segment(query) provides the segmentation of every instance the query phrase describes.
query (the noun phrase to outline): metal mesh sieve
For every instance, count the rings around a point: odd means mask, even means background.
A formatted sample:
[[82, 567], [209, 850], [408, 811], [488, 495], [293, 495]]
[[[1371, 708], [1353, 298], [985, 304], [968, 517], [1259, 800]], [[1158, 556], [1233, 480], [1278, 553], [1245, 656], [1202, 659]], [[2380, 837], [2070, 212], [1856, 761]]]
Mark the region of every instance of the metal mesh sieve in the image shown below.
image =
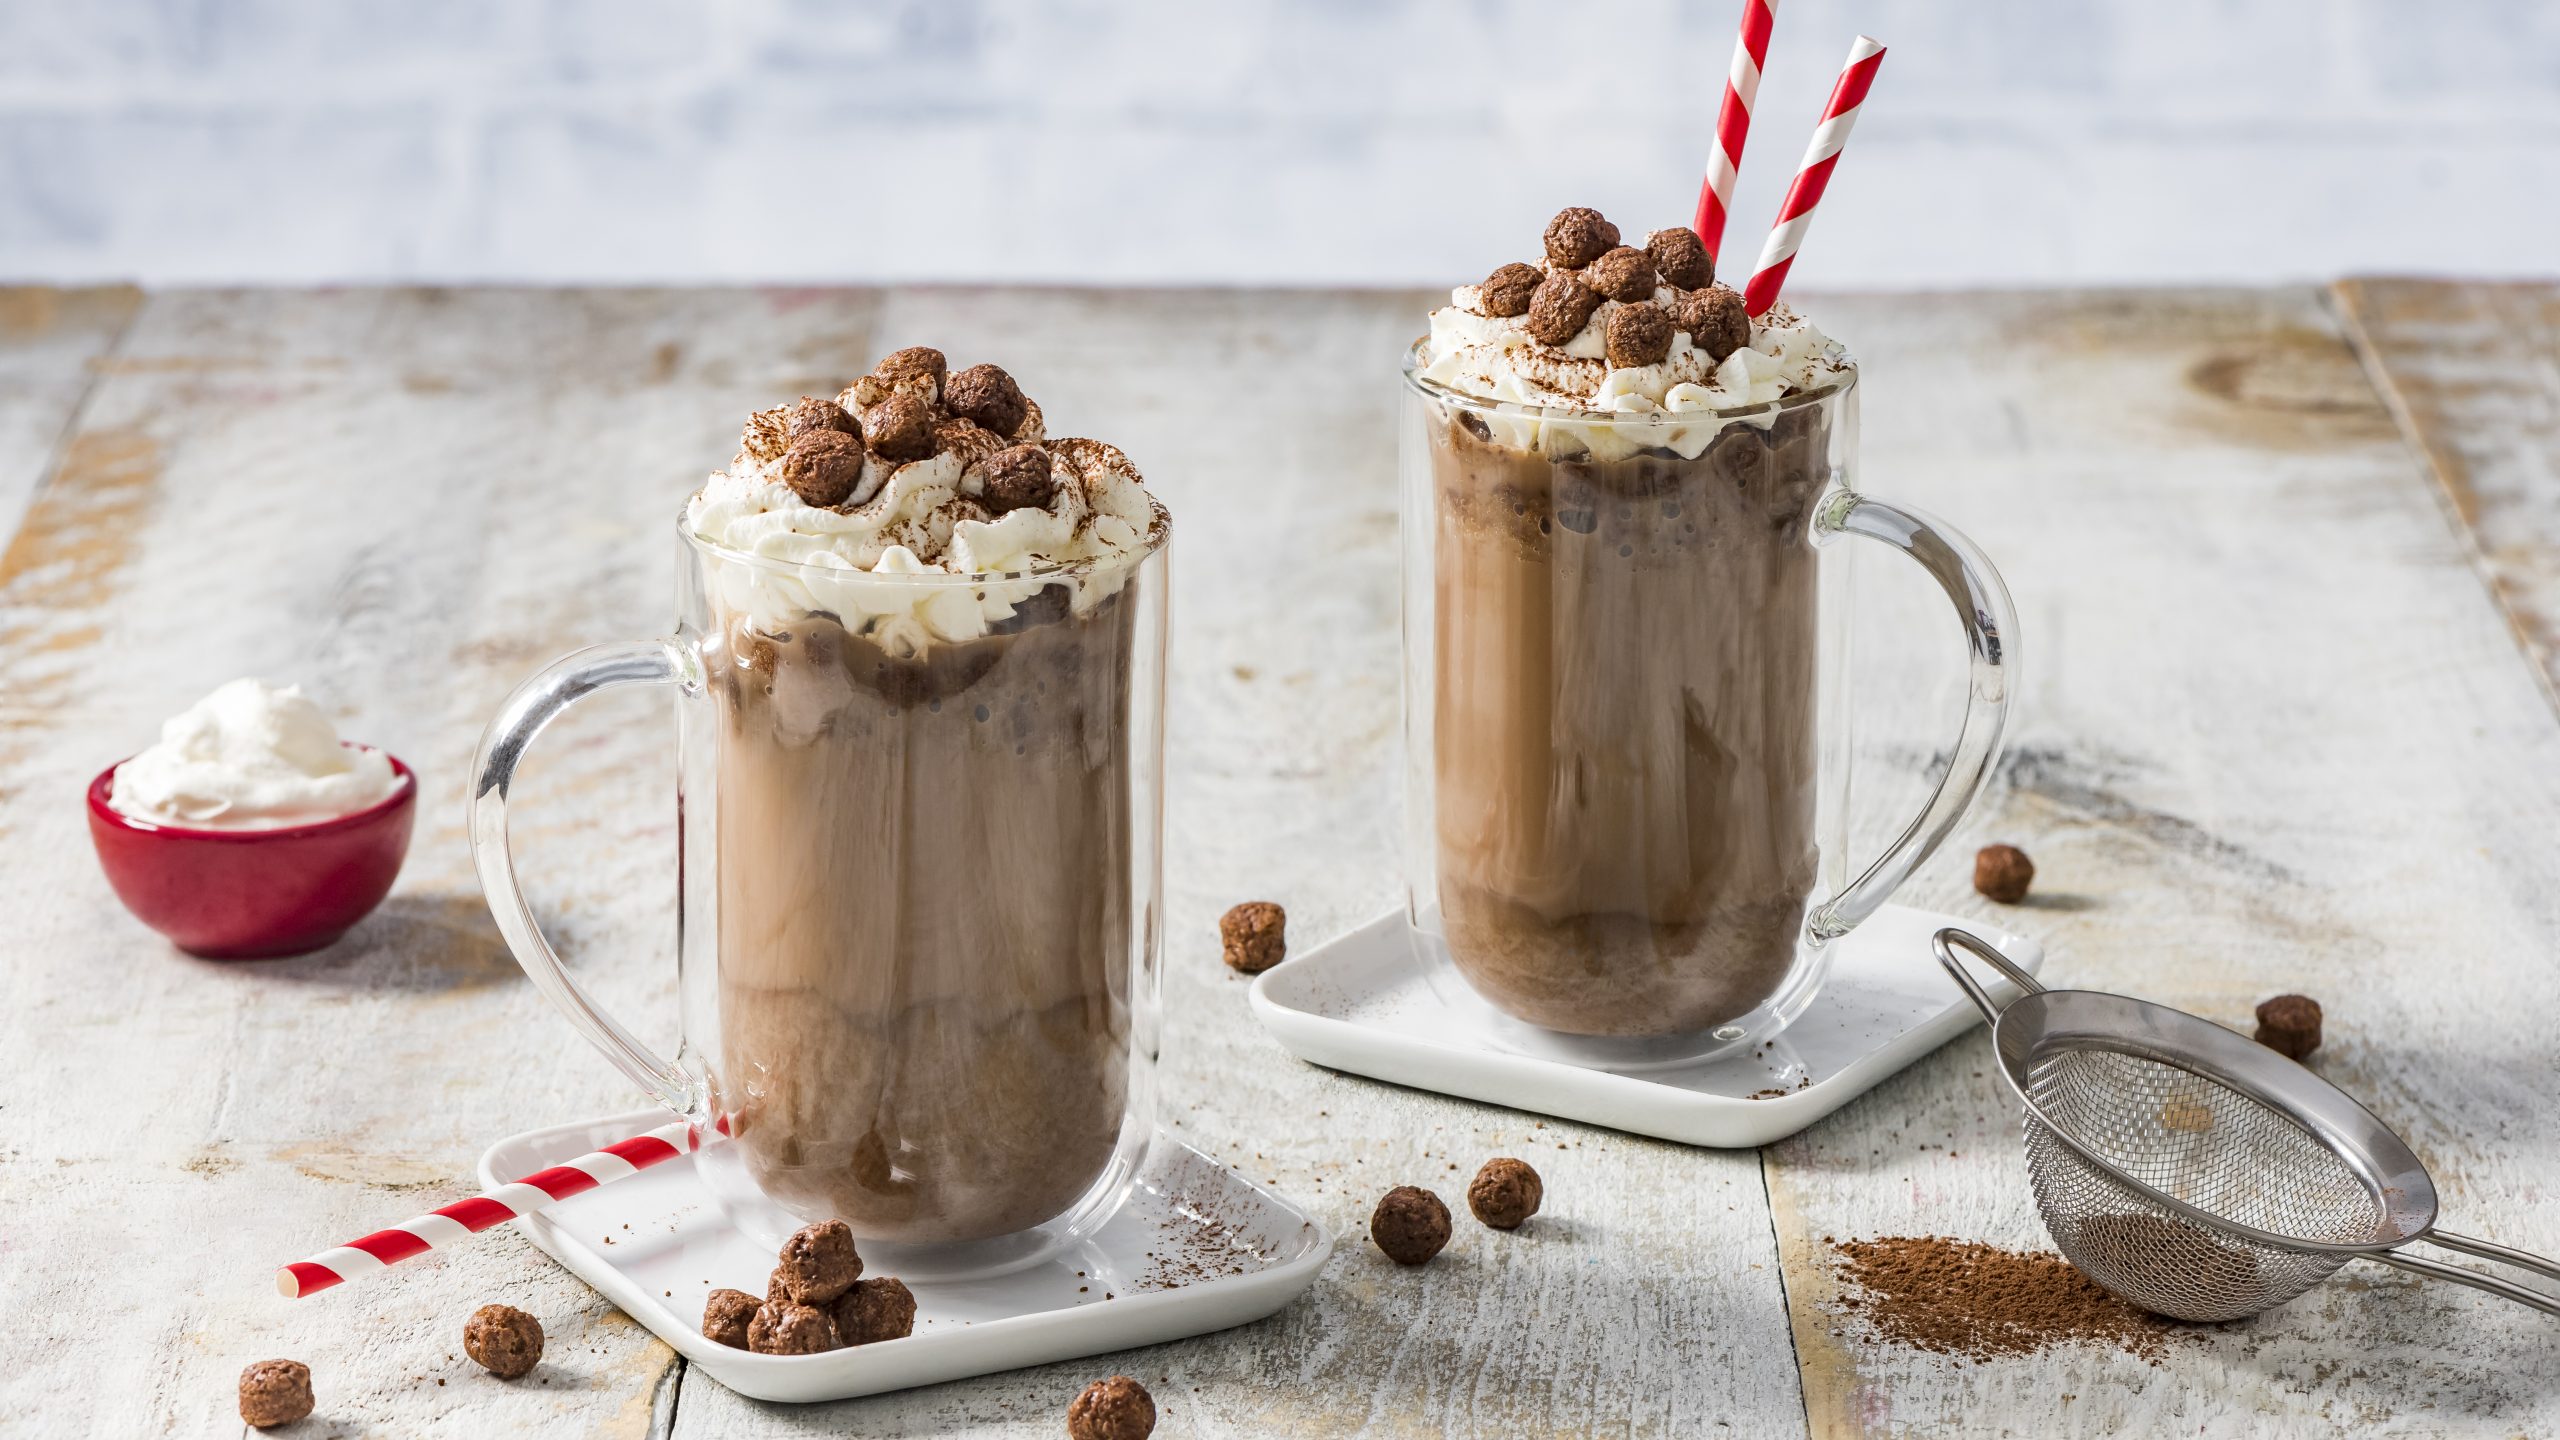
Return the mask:
[[[1935, 937], [1936, 955], [1990, 1019], [2003, 1074], [2025, 1104], [2024, 1141], [2038, 1207], [2059, 1250], [2090, 1278], [2146, 1311], [2199, 1322], [2238, 1319], [2284, 1304], [2359, 1256], [2472, 1286], [2560, 1315], [2560, 1300], [2479, 1272], [2393, 1253], [2394, 1247], [2419, 1239], [2560, 1279], [2560, 1265], [2524, 1252], [2434, 1230], [2435, 1193], [2425, 1170], [2397, 1135], [2327, 1081], [2245, 1038], [2183, 1012], [2101, 992], [2048, 990], [1978, 938], [1951, 927]], [[1998, 1007], [1953, 953], [1958, 946], [1997, 970], [2025, 994]]]

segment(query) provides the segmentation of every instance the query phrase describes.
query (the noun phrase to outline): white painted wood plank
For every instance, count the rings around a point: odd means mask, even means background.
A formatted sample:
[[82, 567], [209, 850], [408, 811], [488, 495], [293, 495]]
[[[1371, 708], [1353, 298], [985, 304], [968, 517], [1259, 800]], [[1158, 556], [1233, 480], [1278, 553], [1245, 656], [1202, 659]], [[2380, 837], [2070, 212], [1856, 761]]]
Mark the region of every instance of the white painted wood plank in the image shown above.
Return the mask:
[[2560, 704], [2560, 285], [2548, 281], [2491, 283], [2382, 278], [2342, 280], [2334, 288], [2338, 306], [2366, 367], [2442, 490], [2445, 502], [2474, 540], [2477, 563], [2543, 677], [2555, 704]]
[[[2560, 994], [2548, 961], [2560, 941], [2560, 898], [2549, 888], [2549, 838], [2560, 815], [2560, 731], [2420, 473], [2314, 292], [1864, 298], [1818, 311], [1863, 356], [1869, 485], [1957, 518], [2000, 559], [2020, 602], [2027, 683], [2013, 753], [1990, 810], [1918, 879], [1913, 902], [1993, 913], [1966, 885], [1973, 846], [1996, 837], [2024, 845], [2039, 865], [2035, 902], [1997, 915], [2048, 940], [2048, 980], [2138, 993], [2246, 1029], [2254, 1001], [2290, 989], [2322, 999], [2330, 1020], [2320, 1068], [2406, 1132], [2444, 1187], [2447, 1225], [2558, 1252]], [[2042, 1248], [2011, 1112], [1976, 1035], [1769, 1155], [1769, 1175], [1816, 1434], [2512, 1435], [2560, 1428], [2560, 1394], [2547, 1384], [2551, 1322], [2484, 1297], [2358, 1265], [2296, 1305], [2177, 1348], [2161, 1369], [2089, 1350], [1973, 1366], [1831, 1337], [1821, 1236], [1939, 1234]], [[1907, 799], [1944, 717], [1945, 620], [1918, 610], [1881, 628], [1917, 649], [1863, 648], [1869, 775]], [[1888, 803], [1861, 806], [1870, 844], [1893, 816]]]

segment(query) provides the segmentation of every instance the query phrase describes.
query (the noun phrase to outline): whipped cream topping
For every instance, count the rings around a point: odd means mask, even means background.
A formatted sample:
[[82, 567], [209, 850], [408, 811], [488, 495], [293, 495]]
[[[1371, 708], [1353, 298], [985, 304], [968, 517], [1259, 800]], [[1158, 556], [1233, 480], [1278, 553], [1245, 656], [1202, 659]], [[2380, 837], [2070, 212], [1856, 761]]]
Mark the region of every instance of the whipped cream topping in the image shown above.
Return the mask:
[[[880, 639], [893, 654], [918, 654], [935, 642], [977, 638], [1048, 584], [1068, 584], [1079, 614], [1113, 593], [1160, 536], [1165, 517], [1125, 453], [1099, 440], [1048, 437], [1040, 407], [1024, 397], [1020, 420], [1005, 434], [947, 410], [941, 374], [892, 376], [877, 371], [846, 388], [834, 401], [853, 417], [876, 416], [895, 394], [913, 394], [932, 411], [931, 453], [903, 461], [884, 456], [871, 421], [858, 479], [842, 503], [811, 505], [786, 478], [786, 407], [760, 412], [748, 422], [741, 449], [726, 469], [711, 474], [686, 506], [691, 533], [726, 551], [784, 564], [756, 567], [713, 558], [710, 569], [720, 600], [768, 630], [787, 628], [799, 615], [823, 611]], [[1046, 456], [1049, 491], [1044, 501], [1001, 507], [987, 490], [998, 458], [1026, 445]]]
[[[1483, 400], [1586, 413], [1601, 426], [1523, 416], [1487, 420], [1504, 429], [1503, 440], [1528, 448], [1581, 448], [1607, 459], [1657, 446], [1694, 458], [1729, 422], [1766, 428], [1775, 413], [1728, 415], [1835, 383], [1853, 372], [1854, 364], [1844, 347], [1782, 301], [1752, 323], [1750, 342], [1717, 361], [1684, 329], [1674, 331], [1668, 354], [1654, 365], [1612, 367], [1605, 355], [1609, 319], [1630, 302], [1604, 298], [1581, 329], [1561, 346], [1544, 343], [1530, 333], [1530, 317], [1490, 315], [1479, 285], [1461, 285], [1452, 291], [1450, 305], [1432, 311], [1419, 374], [1438, 386]], [[1688, 292], [1659, 283], [1651, 299], [1633, 302], [1675, 308]], [[1544, 257], [1536, 266], [1544, 276], [1575, 273]], [[1654, 422], [1627, 428], [1623, 421]]]
[[159, 742], [119, 766], [112, 777], [109, 804], [119, 813], [145, 822], [194, 828], [255, 830], [313, 823], [357, 812], [391, 797], [401, 783], [386, 756], [378, 750], [342, 744], [332, 723], [296, 685], [273, 689], [255, 678], [231, 680], [163, 725]]

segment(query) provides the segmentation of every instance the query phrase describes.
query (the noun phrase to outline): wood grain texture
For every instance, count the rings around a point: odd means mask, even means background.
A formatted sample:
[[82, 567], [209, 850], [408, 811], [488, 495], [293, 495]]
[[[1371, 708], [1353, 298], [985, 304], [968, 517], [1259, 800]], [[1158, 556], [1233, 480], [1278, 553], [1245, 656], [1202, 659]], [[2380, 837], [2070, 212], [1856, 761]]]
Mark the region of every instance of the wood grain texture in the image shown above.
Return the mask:
[[2443, 497], [2473, 540], [2482, 573], [2539, 671], [2555, 705], [2560, 705], [2560, 282], [2502, 283], [2356, 278], [2334, 285], [2335, 302], [2369, 372], [2443, 491]]
[[110, 349], [141, 304], [141, 292], [125, 285], [87, 288], [0, 287], [0, 535], [13, 531], [36, 484], [48, 473], [77, 406], [93, 382], [100, 358]]
[[[1966, 1368], [1829, 1334], [1822, 1234], [1945, 1233], [2039, 1245], [2008, 1110], [1970, 1037], [1766, 1157], [1685, 1149], [1379, 1085], [1300, 1065], [1260, 1033], [1215, 952], [1214, 917], [1240, 898], [1279, 899], [1303, 948], [1398, 900], [1396, 551], [1391, 362], [1430, 299], [1424, 294], [903, 291], [183, 293], [153, 297], [114, 353], [0, 568], [0, 856], [17, 940], [0, 975], [0, 1053], [36, 1056], [0, 1112], [0, 1282], [29, 1323], [0, 1385], [0, 1429], [107, 1435], [222, 1431], [240, 1365], [282, 1353], [314, 1364], [325, 1435], [1055, 1435], [1075, 1389], [1117, 1369], [1164, 1400], [1162, 1435], [1722, 1435], [2155, 1432], [2514, 1434], [2560, 1429], [2541, 1322], [2486, 1300], [2361, 1269], [2270, 1319], [2198, 1337], [2157, 1370], [2091, 1353]], [[655, 633], [670, 616], [674, 507], [758, 403], [827, 387], [910, 342], [1008, 365], [1062, 430], [1124, 443], [1176, 514], [1163, 1092], [1177, 1133], [1317, 1208], [1343, 1241], [1309, 1298], [1261, 1325], [1172, 1345], [835, 1406], [750, 1403], [696, 1372], [511, 1235], [306, 1303], [271, 1298], [272, 1265], [460, 1194], [490, 1138], [628, 1105], [625, 1084], [549, 1013], [502, 951], [468, 872], [460, 793], [472, 740], [507, 687], [575, 644]], [[2302, 988], [2330, 1004], [2329, 1072], [2406, 1130], [2437, 1171], [2453, 1226], [2560, 1250], [2552, 1045], [2560, 903], [2540, 881], [2560, 793], [2560, 730], [2394, 430], [2312, 291], [1872, 298], [1816, 302], [1865, 359], [1866, 482], [1960, 521], [2006, 566], [2024, 613], [2022, 730], [1990, 812], [1915, 881], [1914, 901], [1964, 910], [1970, 845], [1998, 835], [2037, 855], [2042, 895], [2013, 921], [2052, 944], [2052, 973], [2240, 1020], [2263, 993]], [[424, 776], [419, 842], [393, 901], [339, 948], [301, 961], [232, 966], [184, 960], [123, 915], [86, 852], [76, 788], [210, 685], [241, 672], [310, 680], [350, 734], [389, 745]], [[625, 694], [580, 707], [529, 761], [514, 809], [529, 892], [586, 984], [655, 1040], [673, 1036], [671, 730], [659, 701]], [[1956, 643], [1937, 602], [1880, 556], [1861, 562], [1860, 842], [1872, 848], [1915, 800], [1952, 722]], [[1431, 1268], [1398, 1272], [1364, 1241], [1367, 1208], [1390, 1183], [1428, 1183], [1453, 1201], [1476, 1162], [1525, 1155], [1547, 1175], [1549, 1211], [1516, 1237], [1472, 1225]], [[510, 1387], [453, 1358], [468, 1310], [500, 1298], [541, 1314], [553, 1335], [543, 1370]]]

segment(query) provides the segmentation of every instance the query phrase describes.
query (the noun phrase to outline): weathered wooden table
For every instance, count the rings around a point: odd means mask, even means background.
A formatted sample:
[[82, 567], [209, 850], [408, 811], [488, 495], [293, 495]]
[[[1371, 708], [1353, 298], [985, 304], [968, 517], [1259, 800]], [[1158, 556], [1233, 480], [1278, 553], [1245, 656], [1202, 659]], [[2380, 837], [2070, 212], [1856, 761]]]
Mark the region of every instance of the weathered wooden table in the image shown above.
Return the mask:
[[[0, 868], [8, 936], [0, 979], [0, 1286], [12, 1312], [0, 1431], [117, 1436], [227, 1432], [242, 1364], [292, 1354], [318, 1372], [317, 1435], [1050, 1435], [1084, 1379], [1126, 1368], [1165, 1400], [1164, 1435], [2516, 1434], [2560, 1432], [2560, 1326], [2471, 1293], [2357, 1265], [2290, 1308], [2177, 1346], [2159, 1368], [2104, 1350], [1967, 1366], [1834, 1334], [1823, 1236], [1940, 1233], [2040, 1247], [2012, 1118], [1973, 1033], [1804, 1135], [1758, 1154], [1697, 1151], [1376, 1085], [1298, 1064], [1258, 1031], [1215, 953], [1213, 917], [1237, 898], [1279, 898], [1304, 946], [1397, 902], [1394, 357], [1429, 302], [1424, 294], [911, 291], [0, 293]], [[655, 632], [670, 614], [674, 510], [756, 404], [833, 386], [890, 347], [923, 341], [1013, 368], [1061, 428], [1123, 442], [1177, 514], [1165, 1091], [1184, 1135], [1317, 1207], [1346, 1239], [1311, 1295], [1266, 1324], [1141, 1352], [825, 1408], [762, 1407], [708, 1380], [511, 1234], [311, 1302], [274, 1298], [271, 1266], [468, 1191], [472, 1159], [496, 1135], [631, 1106], [626, 1085], [547, 1011], [495, 939], [465, 856], [461, 786], [477, 729], [514, 680], [574, 644]], [[2047, 939], [2054, 978], [2141, 993], [2236, 1024], [2267, 993], [2308, 990], [2329, 1007], [2325, 1070], [2413, 1137], [2458, 1227], [2560, 1251], [2560, 715], [2560, 289], [2363, 282], [2287, 290], [1832, 298], [1814, 310], [1864, 358], [1866, 483], [1959, 520], [2000, 559], [2020, 601], [2027, 680], [2010, 760], [1986, 810], [1908, 898], [1968, 913], [1971, 846], [1999, 836], [2035, 854], [2041, 894], [2009, 919]], [[424, 776], [421, 833], [398, 893], [346, 943], [304, 960], [226, 966], [180, 956], [121, 912], [88, 853], [79, 789], [206, 688], [242, 672], [307, 681]], [[573, 963], [616, 1011], [672, 1031], [670, 725], [656, 702], [629, 696], [580, 709], [536, 757], [518, 808], [524, 870]], [[1862, 629], [1862, 835], [1872, 844], [1920, 785], [1953, 709], [1955, 657], [1932, 603], [1878, 568]], [[1399, 1273], [1360, 1238], [1373, 1196], [1506, 1151], [1533, 1156], [1549, 1176], [1549, 1216], [1511, 1240], [1473, 1228], [1428, 1270]], [[535, 1379], [502, 1385], [457, 1358], [462, 1317], [498, 1297], [545, 1317], [552, 1344]]]

